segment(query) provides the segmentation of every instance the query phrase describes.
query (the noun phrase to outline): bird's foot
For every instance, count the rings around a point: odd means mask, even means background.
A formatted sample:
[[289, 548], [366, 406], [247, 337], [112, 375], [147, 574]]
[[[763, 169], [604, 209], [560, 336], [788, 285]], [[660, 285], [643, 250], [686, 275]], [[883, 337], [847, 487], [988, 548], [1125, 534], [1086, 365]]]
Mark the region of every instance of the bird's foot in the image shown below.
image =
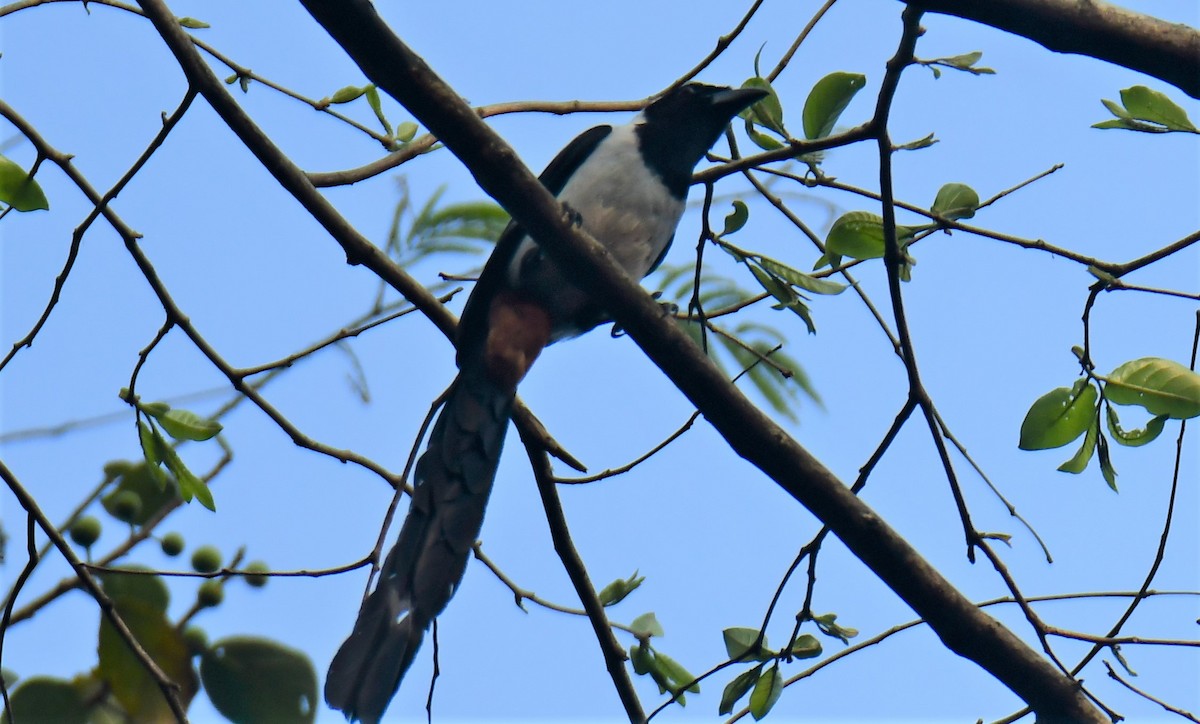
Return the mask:
[[[679, 308], [677, 304], [673, 302], [661, 300], [662, 291], [656, 291], [651, 293], [652, 298], [657, 300], [663, 317], [673, 316], [679, 313]], [[617, 338], [625, 335], [626, 331], [618, 324], [614, 322], [611, 332], [612, 338]]]
[[562, 205], [564, 216], [568, 223], [577, 228], [581, 228], [583, 224], [583, 218], [581, 214], [567, 203], [563, 201]]

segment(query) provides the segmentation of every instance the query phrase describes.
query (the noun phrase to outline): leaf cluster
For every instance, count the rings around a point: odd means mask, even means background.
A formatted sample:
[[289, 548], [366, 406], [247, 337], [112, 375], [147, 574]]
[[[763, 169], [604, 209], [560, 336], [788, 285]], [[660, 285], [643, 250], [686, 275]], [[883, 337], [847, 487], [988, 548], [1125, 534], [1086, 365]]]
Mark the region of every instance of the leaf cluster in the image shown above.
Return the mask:
[[[168, 619], [170, 594], [162, 578], [141, 569], [130, 568], [104, 572], [100, 578], [105, 595], [136, 638], [137, 644], [176, 686], [176, 695], [186, 709], [202, 686], [215, 708], [232, 722], [261, 722], [268, 721], [313, 722], [318, 709], [316, 670], [305, 654], [265, 638], [238, 636], [226, 638], [209, 645], [203, 632], [195, 626], [184, 627], [187, 617], [175, 624]], [[173, 720], [172, 711], [158, 684], [107, 618], [101, 617], [98, 630], [97, 667], [68, 680], [36, 675], [19, 683], [10, 695], [11, 712], [5, 711], [0, 721], [94, 724]], [[204, 598], [226, 585], [224, 580], [209, 580], [200, 585], [197, 606], [204, 606]]]
[[[1076, 474], [1083, 473], [1094, 456], [1098, 456], [1102, 477], [1115, 492], [1117, 473], [1110, 456], [1109, 437], [1121, 446], [1138, 447], [1149, 443], [1159, 437], [1168, 419], [1185, 420], [1200, 416], [1200, 375], [1176, 362], [1160, 358], [1147, 357], [1124, 362], [1107, 376], [1087, 375], [1076, 380], [1071, 387], [1059, 387], [1039, 397], [1030, 408], [1021, 424], [1019, 446], [1022, 450], [1039, 450], [1063, 447], [1083, 436], [1084, 440], [1074, 456], [1058, 467], [1060, 471]], [[1115, 406], [1138, 406], [1153, 416], [1142, 429], [1123, 429]]]

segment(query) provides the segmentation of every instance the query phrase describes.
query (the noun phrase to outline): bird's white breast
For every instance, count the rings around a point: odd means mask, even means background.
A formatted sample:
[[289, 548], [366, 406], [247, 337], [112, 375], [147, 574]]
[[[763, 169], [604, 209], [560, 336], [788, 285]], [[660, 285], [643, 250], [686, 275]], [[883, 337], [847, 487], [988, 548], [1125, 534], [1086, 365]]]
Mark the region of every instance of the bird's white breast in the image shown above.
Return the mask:
[[[557, 198], [580, 215], [583, 228], [606, 248], [633, 279], [640, 279], [647, 274], [671, 241], [684, 208], [684, 201], [674, 197], [659, 178], [647, 167], [640, 154], [634, 124], [614, 128], [572, 175]], [[525, 238], [514, 252], [508, 274], [511, 287], [523, 290], [552, 310], [554, 321], [552, 339], [556, 340], [579, 333], [597, 322], [595, 316], [598, 305], [568, 281], [551, 259], [545, 257], [532, 239]]]
[[614, 128], [566, 184], [558, 198], [581, 214], [584, 228], [611, 252], [623, 268], [636, 280], [644, 276], [671, 240], [684, 208], [683, 201], [672, 196], [657, 176], [647, 168], [640, 155], [634, 124]]

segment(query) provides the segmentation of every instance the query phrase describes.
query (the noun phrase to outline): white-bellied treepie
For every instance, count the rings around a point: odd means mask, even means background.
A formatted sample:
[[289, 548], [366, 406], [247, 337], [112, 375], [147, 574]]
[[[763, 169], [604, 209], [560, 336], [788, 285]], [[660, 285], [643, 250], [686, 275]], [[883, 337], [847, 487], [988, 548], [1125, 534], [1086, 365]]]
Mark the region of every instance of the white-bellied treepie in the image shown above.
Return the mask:
[[[545, 345], [586, 332], [607, 319], [602, 300], [594, 300], [574, 286], [518, 224], [511, 223], [501, 235], [467, 303], [460, 324], [457, 362], [460, 370], [430, 434], [427, 450], [416, 464], [414, 496], [397, 541], [384, 562], [378, 584], [363, 604], [353, 631], [331, 662], [325, 685], [325, 701], [351, 719], [378, 722], [414, 658], [426, 629], [447, 604], [460, 580], [481, 526], [505, 437], [517, 385]], [[578, 136], [553, 159], [539, 179], [633, 278], [640, 279], [660, 264], [670, 244], [683, 211], [693, 170], [735, 115], [766, 95], [765, 91], [688, 83], [651, 102], [629, 125], [599, 125]]]

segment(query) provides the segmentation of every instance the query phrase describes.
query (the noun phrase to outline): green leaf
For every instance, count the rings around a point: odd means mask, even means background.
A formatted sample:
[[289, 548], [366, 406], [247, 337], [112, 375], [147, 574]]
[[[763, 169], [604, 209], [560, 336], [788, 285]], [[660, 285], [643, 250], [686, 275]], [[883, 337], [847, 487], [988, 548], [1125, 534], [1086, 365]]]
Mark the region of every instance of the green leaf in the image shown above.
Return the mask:
[[818, 656], [822, 653], [822, 646], [819, 640], [811, 634], [803, 634], [798, 636], [792, 641], [791, 645], [780, 653], [784, 655], [789, 655], [793, 658], [802, 659], [812, 658]]
[[863, 211], [852, 211], [844, 214], [833, 223], [826, 237], [826, 255], [835, 255], [846, 256], [856, 259], [864, 259], [883, 258], [885, 251], [883, 220], [879, 215]]
[[1119, 104], [1114, 101], [1106, 99], [1102, 99], [1102, 104], [1115, 116], [1119, 119], [1132, 119], [1132, 116]]
[[[954, 69], [977, 75], [996, 73], [992, 68], [974, 66], [981, 58], [983, 53], [979, 50], [968, 53], [936, 59], [932, 61], [921, 61], [927, 64], [938, 63]], [[930, 70], [934, 72], [935, 78], [940, 77], [936, 67], [929, 65]]]
[[232, 722], [314, 722], [319, 704], [317, 696], [317, 675], [311, 662], [305, 654], [270, 640], [256, 637], [233, 637], [218, 641], [200, 657], [200, 674], [205, 690], [216, 709]]
[[1102, 474], [1107, 484], [1114, 492], [1118, 491], [1116, 480], [1118, 474], [1112, 464], [1106, 438], [1101, 434], [1098, 438], [1097, 450]]
[[1125, 109], [1134, 117], [1140, 120], [1161, 124], [1169, 130], [1196, 133], [1200, 132], [1192, 123], [1183, 109], [1168, 98], [1165, 94], [1142, 85], [1138, 85], [1122, 90], [1120, 93]]
[[393, 132], [390, 124], [387, 120], [382, 108], [380, 95], [375, 85], [371, 84], [366, 87], [364, 94], [369, 105], [385, 130], [386, 134], [391, 136]]
[[1159, 415], [1149, 420], [1145, 428], [1126, 431], [1121, 427], [1117, 413], [1114, 407], [1110, 405], [1106, 407], [1108, 430], [1118, 444], [1129, 447], [1138, 447], [1146, 444], [1154, 440], [1161, 434], [1168, 416], [1164, 415]]
[[1117, 119], [1112, 119], [1092, 124], [1090, 127], [1098, 129], [1122, 129], [1140, 132], [1151, 133], [1163, 133], [1167, 132], [1165, 128], [1130, 119], [1121, 118]]
[[[106, 571], [98, 575], [105, 594], [115, 602], [135, 601], [143, 604], [158, 614], [165, 615], [169, 604], [169, 590], [160, 576], [143, 573], [123, 573], [116, 571]], [[125, 570], [150, 570], [140, 566], [125, 566]]]
[[655, 651], [655, 657], [658, 669], [675, 685], [671, 688], [672, 694], [681, 689], [691, 693], [700, 693], [700, 687], [696, 677], [675, 660], [660, 651]]
[[154, 416], [166, 432], [172, 437], [178, 440], [205, 441], [210, 439], [219, 433], [223, 429], [221, 424], [213, 420], [201, 417], [189, 411], [178, 409], [168, 409]]
[[1116, 118], [1094, 124], [1091, 127], [1105, 129], [1116, 128], [1151, 133], [1183, 132], [1200, 133], [1182, 108], [1173, 102], [1164, 93], [1139, 85], [1124, 89], [1120, 92], [1124, 107], [1108, 99], [1102, 99], [1102, 103]]
[[676, 687], [662, 667], [659, 653], [647, 645], [643, 654], [645, 658], [646, 672], [658, 686], [660, 694], [670, 692], [681, 706], [685, 706], [686, 702], [683, 691]]
[[603, 588], [599, 593], [598, 597], [604, 607], [610, 606], [620, 602], [640, 586], [645, 579], [644, 575], [639, 577], [637, 570], [628, 579], [616, 579]]
[[35, 180], [18, 164], [0, 154], [0, 201], [7, 204], [17, 211], [22, 212], [37, 210], [48, 210], [49, 206], [46, 196]]
[[158, 515], [163, 508], [176, 502], [180, 499], [176, 486], [170, 483], [165, 473], [155, 465], [141, 462], [122, 474], [116, 487], [101, 499], [102, 505], [109, 514], [116, 517], [116, 503], [121, 494], [127, 491], [134, 493], [141, 501], [141, 508], [130, 522], [135, 525], [143, 525], [152, 518]]
[[822, 278], [814, 277], [775, 260], [760, 254], [754, 254], [755, 258], [763, 268], [774, 276], [790, 284], [815, 294], [826, 295], [837, 295], [844, 291], [847, 285]]
[[839, 254], [833, 254], [826, 251], [818, 259], [813, 266], [814, 271], [819, 270], [826, 266], [836, 269], [842, 265], [842, 256]]
[[329, 103], [334, 104], [343, 104], [351, 102], [359, 98], [366, 93], [371, 86], [369, 85], [361, 86], [348, 85], [334, 92], [329, 98]]
[[749, 214], [747, 205], [741, 199], [737, 199], [732, 202], [733, 210], [725, 217], [723, 230], [721, 236], [731, 234], [743, 228], [748, 220]]
[[1059, 387], [1036, 400], [1027, 413], [1020, 430], [1019, 448], [1023, 450], [1037, 450], [1061, 447], [1076, 439], [1085, 432], [1095, 416], [1098, 394], [1094, 386], [1088, 383], [1086, 378], [1080, 378], [1073, 388]]
[[775, 655], [767, 646], [767, 641], [765, 635], [757, 649], [753, 648], [758, 640], [759, 631], [757, 629], [742, 627], [732, 627], [723, 630], [723, 637], [727, 653], [731, 660], [752, 660], [767, 661]]
[[859, 632], [857, 629], [841, 626], [836, 623], [837, 615], [832, 613], [813, 617], [814, 621], [820, 631], [826, 635], [839, 639], [844, 643], [848, 645], [850, 639], [858, 636]]
[[653, 652], [649, 647], [638, 644], [635, 644], [630, 647], [630, 658], [634, 673], [640, 675], [646, 675], [653, 668]]
[[160, 402], [141, 403], [137, 403], [137, 406], [145, 413], [151, 416], [156, 417], [165, 413], [171, 409], [169, 404], [159, 401]]
[[780, 302], [780, 306], [788, 306], [794, 303], [798, 298], [793, 290], [781, 280], [755, 264], [747, 264], [748, 267], [756, 279], [764, 289]]
[[43, 676], [37, 676], [26, 680], [9, 694], [13, 717], [7, 710], [0, 720], [4, 724], [9, 724], [15, 720], [19, 724], [89, 724], [90, 706], [82, 691], [71, 682]]
[[806, 138], [811, 140], [823, 138], [829, 135], [841, 114], [857, 92], [865, 86], [865, 75], [843, 72], [836, 72], [823, 77], [811, 90], [805, 103], [803, 111], [803, 127]]
[[980, 203], [980, 199], [977, 193], [969, 186], [959, 183], [949, 183], [944, 185], [939, 189], [931, 209], [932, 213], [948, 219], [954, 220], [972, 218]]
[[[108, 685], [113, 695], [134, 721], [174, 721], [174, 716], [158, 685], [106, 617], [101, 617], [98, 648], [99, 658], [98, 674]], [[190, 654], [181, 634], [154, 605], [142, 599], [120, 598], [114, 600], [115, 608], [141, 647], [179, 688], [177, 693], [186, 710], [198, 687], [190, 661]]]
[[762, 664], [761, 664], [740, 674], [727, 684], [723, 692], [719, 707], [719, 715], [726, 715], [731, 714], [735, 705], [750, 689], [759, 679], [762, 669]]
[[776, 309], [790, 309], [804, 320], [810, 334], [816, 333], [815, 326], [808, 308], [797, 294], [784, 282], [755, 264], [746, 264], [762, 287], [780, 303], [772, 306]]
[[206, 29], [212, 27], [207, 23], [191, 17], [182, 17], [177, 19], [180, 25], [185, 28], [192, 29]]
[[760, 720], [766, 716], [782, 694], [782, 679], [777, 663], [760, 676], [750, 697], [750, 711], [755, 720]]
[[773, 131], [786, 138], [788, 134], [784, 127], [782, 105], [777, 93], [768, 80], [761, 77], [754, 77], [747, 80], [742, 84], [742, 88], [753, 88], [767, 91], [767, 95], [739, 114], [743, 118], [748, 121], [752, 121]]
[[445, 205], [439, 208], [424, 209], [420, 221], [414, 221], [412, 231], [423, 236], [431, 236], [486, 239], [491, 242], [505, 228], [510, 218], [503, 208], [492, 202], [464, 202]]
[[414, 138], [419, 128], [417, 124], [411, 121], [406, 121], [396, 125], [393, 137], [400, 143], [408, 143]]
[[963, 54], [942, 58], [940, 60], [947, 65], [957, 68], [969, 68], [981, 59], [983, 53], [980, 51], [973, 51]]
[[897, 151], [903, 150], [907, 151], [912, 150], [918, 150], [930, 147], [939, 142], [934, 133], [931, 133], [926, 136], [916, 140], [894, 146]]
[[782, 148], [784, 144], [772, 136], [758, 131], [750, 120], [746, 120], [745, 125], [745, 131], [747, 135], [753, 143], [763, 150], [770, 151]]
[[630, 627], [634, 630], [641, 636], [647, 636], [651, 637], [656, 636], [660, 637], [665, 635], [662, 626], [657, 620], [654, 612], [648, 612], [636, 618], [631, 622]]
[[[756, 252], [747, 251], [722, 240], [718, 240], [718, 245], [740, 262], [745, 263], [754, 271], [755, 264], [778, 282], [797, 287], [816, 294], [827, 295], [836, 295], [845, 290], [846, 285], [826, 279], [811, 276], [777, 260]], [[794, 293], [772, 294], [783, 304], [790, 304]], [[768, 293], [773, 290], [763, 281], [759, 274], [754, 273]]]
[[1065, 462], [1056, 469], [1060, 471], [1075, 474], [1083, 473], [1093, 456], [1096, 447], [1099, 431], [1099, 421], [1093, 417], [1090, 422], [1085, 435], [1084, 441], [1079, 449], [1071, 459]]
[[195, 498], [206, 508], [215, 512], [215, 504], [211, 492], [206, 483], [191, 472], [173, 448], [166, 446], [164, 463], [175, 478], [179, 486], [180, 495], [186, 503]]
[[1161, 358], [1147, 357], [1126, 362], [1113, 371], [1105, 381], [1105, 397], [1111, 403], [1123, 405], [1137, 405], [1143, 407], [1153, 416], [1165, 415], [1173, 419], [1189, 419], [1200, 415], [1200, 376], [1179, 363]]
[[162, 462], [163, 457], [162, 448], [168, 447], [160, 434], [149, 425], [139, 420], [138, 425], [139, 440], [145, 461], [150, 465], [157, 466]]

